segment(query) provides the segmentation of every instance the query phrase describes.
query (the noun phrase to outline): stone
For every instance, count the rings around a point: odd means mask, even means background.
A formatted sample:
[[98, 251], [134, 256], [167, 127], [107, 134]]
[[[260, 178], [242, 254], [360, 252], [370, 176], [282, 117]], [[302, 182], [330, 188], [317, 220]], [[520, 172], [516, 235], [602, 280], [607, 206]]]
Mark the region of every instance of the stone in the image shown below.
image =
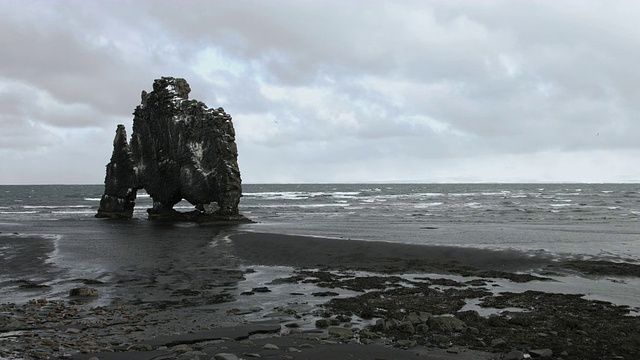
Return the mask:
[[271, 350], [277, 350], [280, 348], [277, 345], [269, 343], [268, 343], [264, 345], [263, 344], [262, 349]]
[[415, 347], [417, 344], [418, 343], [414, 340], [399, 340], [395, 342], [394, 346], [397, 347], [404, 348], [408, 348]]
[[70, 334], [78, 334], [82, 331], [80, 329], [74, 328], [69, 328], [65, 330], [65, 333]]
[[478, 335], [480, 332], [480, 330], [478, 328], [474, 327], [468, 327], [467, 330], [470, 334]]
[[372, 339], [380, 337], [374, 332], [366, 330], [361, 330], [359, 333], [359, 335], [361, 339]]
[[350, 338], [353, 334], [352, 330], [348, 328], [332, 326], [333, 327], [329, 327], [328, 332], [328, 334], [334, 337], [343, 338], [343, 339]]
[[412, 323], [408, 321], [406, 321], [401, 323], [397, 326], [397, 330], [411, 335], [415, 333], [415, 329]]
[[329, 327], [331, 323], [329, 319], [319, 319], [315, 321], [315, 326], [319, 328], [325, 328]]
[[420, 324], [416, 326], [415, 331], [420, 334], [424, 334], [422, 335], [428, 334], [429, 330], [429, 329], [428, 325], [424, 324]]
[[195, 351], [189, 351], [185, 352], [180, 355], [181, 357], [185, 357], [191, 359], [193, 359], [200, 356], [207, 356], [207, 354], [206, 353], [202, 351], [198, 351], [194, 350]]
[[[148, 210], [149, 218], [172, 221], [249, 221], [238, 212], [238, 205], [242, 193], [240, 172], [237, 162], [237, 148], [231, 116], [221, 108], [214, 109], [197, 100], [189, 99], [190, 86], [184, 78], [163, 77], [155, 80], [151, 92], [142, 91], [141, 104], [134, 109], [133, 130], [129, 143], [124, 125], [118, 125], [114, 139], [112, 157], [106, 168], [105, 188], [96, 217], [105, 218], [132, 218], [137, 191], [143, 188], [153, 199], [153, 208]], [[194, 211], [183, 213], [174, 210], [173, 206], [183, 199], [195, 206]]]
[[154, 348], [150, 345], [148, 344], [133, 344], [127, 348], [127, 351], [152, 351], [153, 349]]
[[252, 289], [252, 292], [259, 293], [264, 293], [271, 292], [271, 290], [267, 287], [257, 287]]
[[448, 347], [450, 343], [450, 340], [447, 336], [439, 334], [436, 334], [432, 336], [432, 338], [434, 343], [441, 347]]
[[213, 359], [218, 360], [238, 360], [238, 358], [236, 355], [229, 353], [219, 353], [214, 355]]
[[88, 287], [82, 287], [78, 288], [74, 288], [70, 290], [69, 295], [71, 297], [98, 297], [99, 295], [98, 290], [94, 288]]
[[519, 351], [511, 351], [505, 355], [503, 359], [506, 360], [520, 360], [525, 358], [525, 354], [523, 352]]
[[191, 351], [193, 351], [193, 349], [191, 346], [183, 344], [179, 344], [181, 345], [172, 346], [171, 351], [181, 353], [185, 353]]
[[452, 332], [461, 332], [466, 328], [466, 324], [461, 320], [451, 316], [432, 316], [429, 321], [430, 328], [434, 331], [447, 333]]
[[391, 318], [391, 319], [386, 320], [383, 324], [383, 329], [386, 331], [390, 329], [393, 329], [399, 326], [402, 322], [396, 319]]
[[496, 338], [491, 341], [491, 346], [495, 347], [500, 346], [502, 346], [506, 344], [506, 343], [505, 339], [501, 338]]
[[419, 314], [412, 312], [406, 316], [404, 320], [412, 323], [413, 325], [417, 325], [423, 323], [423, 321]]
[[550, 349], [532, 349], [534, 350], [529, 350], [529, 354], [533, 357], [550, 357], [553, 355], [553, 351]]

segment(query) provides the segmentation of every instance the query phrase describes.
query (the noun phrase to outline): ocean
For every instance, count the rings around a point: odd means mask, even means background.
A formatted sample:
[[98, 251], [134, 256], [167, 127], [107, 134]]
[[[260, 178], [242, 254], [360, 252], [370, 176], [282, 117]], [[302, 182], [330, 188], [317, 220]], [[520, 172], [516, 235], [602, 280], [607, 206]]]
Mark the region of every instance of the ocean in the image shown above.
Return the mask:
[[[534, 255], [554, 258], [599, 259], [640, 263], [640, 184], [268, 184], [244, 184], [240, 211], [255, 222], [224, 228], [186, 224], [159, 224], [146, 220], [146, 209], [151, 206], [151, 198], [143, 192], [139, 192], [132, 222], [94, 218], [103, 189], [103, 185], [0, 185], [0, 291], [1, 301], [22, 301], [35, 296], [60, 297], [80, 278], [109, 282], [116, 277], [122, 281], [148, 269], [166, 265], [178, 268], [204, 252], [225, 231], [256, 231], [348, 239], [515, 250]], [[201, 260], [214, 264], [233, 262], [222, 250]], [[194, 208], [183, 202], [175, 206], [180, 211]]]

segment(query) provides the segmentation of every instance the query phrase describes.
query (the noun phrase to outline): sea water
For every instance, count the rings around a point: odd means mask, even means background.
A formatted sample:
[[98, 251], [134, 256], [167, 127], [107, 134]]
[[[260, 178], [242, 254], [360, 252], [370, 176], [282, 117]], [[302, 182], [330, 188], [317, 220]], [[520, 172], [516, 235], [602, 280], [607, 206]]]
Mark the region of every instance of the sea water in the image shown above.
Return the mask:
[[[257, 223], [241, 227], [256, 231], [419, 244], [434, 244], [549, 252], [567, 255], [611, 257], [640, 260], [640, 184], [272, 184], [266, 185], [244, 184], [239, 211]], [[0, 185], [0, 231], [25, 226], [37, 229], [43, 222], [63, 220], [66, 228], [72, 222], [85, 229], [97, 228], [101, 220], [94, 218], [103, 189], [102, 185]], [[146, 219], [146, 209], [153, 205], [150, 196], [142, 190], [137, 195], [134, 219]], [[49, 223], [43, 235], [65, 236], [64, 231]], [[194, 206], [183, 200], [174, 207], [180, 211], [193, 210]]]
[[[375, 241], [517, 250], [534, 255], [545, 255], [554, 258], [591, 258], [640, 263], [640, 184], [271, 184], [267, 185], [245, 184], [239, 210], [256, 223], [233, 226], [230, 230], [268, 232]], [[152, 199], [143, 191], [138, 192], [133, 221], [115, 221], [94, 218], [104, 187], [100, 185], [4, 185], [0, 187], [0, 289], [5, 295], [16, 289], [16, 278], [47, 284], [60, 293], [51, 293], [46, 296], [59, 296], [77, 279], [87, 278], [107, 282], [114, 276], [126, 277], [156, 267], [179, 267], [192, 261], [189, 254], [203, 254], [203, 246], [211, 243], [221, 230], [217, 228], [187, 224], [159, 224], [146, 220], [146, 209], [152, 206]], [[208, 254], [213, 265], [230, 261], [223, 251]], [[187, 212], [194, 206], [184, 201], [176, 205], [176, 209]]]
[[386, 184], [306, 185], [246, 185], [241, 210], [258, 224], [245, 226], [259, 231], [418, 244], [447, 245], [517, 250], [563, 257], [617, 259], [640, 261], [640, 185], [636, 184]]

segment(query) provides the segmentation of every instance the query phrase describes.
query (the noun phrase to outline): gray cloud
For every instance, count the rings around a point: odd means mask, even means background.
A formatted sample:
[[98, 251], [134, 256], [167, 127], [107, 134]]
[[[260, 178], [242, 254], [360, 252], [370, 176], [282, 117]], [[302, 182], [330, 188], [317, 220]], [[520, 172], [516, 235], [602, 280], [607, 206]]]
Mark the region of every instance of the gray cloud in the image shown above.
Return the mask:
[[[160, 76], [185, 76], [192, 86], [192, 96], [234, 114], [244, 181], [375, 181], [379, 180], [476, 181], [618, 181], [640, 179], [640, 171], [629, 167], [640, 151], [636, 138], [640, 131], [638, 94], [640, 49], [640, 31], [635, 24], [640, 6], [632, 1], [609, 3], [586, 1], [553, 2], [503, 1], [392, 2], [296, 1], [275, 2], [251, 1], [92, 1], [5, 1], [0, 16], [0, 41], [4, 56], [0, 58], [0, 123], [4, 130], [0, 137], [0, 150], [6, 160], [0, 182], [101, 182], [116, 123], [129, 124], [141, 90], [150, 88], [152, 80]], [[45, 167], [31, 167], [38, 163], [54, 164], [68, 170], [53, 180]]]

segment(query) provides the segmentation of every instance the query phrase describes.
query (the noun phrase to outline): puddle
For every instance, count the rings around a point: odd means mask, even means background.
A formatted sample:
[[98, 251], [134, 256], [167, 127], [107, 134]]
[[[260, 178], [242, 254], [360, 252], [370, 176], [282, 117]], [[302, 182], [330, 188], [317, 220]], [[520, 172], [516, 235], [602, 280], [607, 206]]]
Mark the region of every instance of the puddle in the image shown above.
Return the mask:
[[487, 317], [505, 312], [526, 312], [529, 310], [522, 308], [511, 307], [505, 308], [500, 308], [482, 307], [479, 305], [483, 300], [479, 298], [475, 298], [473, 299], [467, 299], [465, 305], [458, 311], [461, 312], [472, 310], [478, 312], [479, 315], [483, 317]]
[[[283, 324], [283, 332], [287, 332], [294, 328], [303, 331], [318, 331], [315, 325], [316, 320], [321, 319], [320, 315], [324, 310], [321, 305], [335, 298], [343, 298], [361, 295], [361, 292], [342, 289], [320, 287], [310, 283], [280, 283], [272, 284], [274, 279], [289, 277], [296, 274], [294, 268], [279, 266], [250, 266], [254, 272], [245, 275], [245, 280], [238, 283], [236, 297], [236, 301], [224, 304], [227, 311], [232, 311], [250, 322], [257, 322], [267, 320], [276, 320]], [[351, 324], [355, 327], [364, 327], [376, 321], [352, 317]], [[313, 296], [312, 293], [332, 292], [339, 294], [334, 296]], [[254, 295], [241, 295], [252, 291]]]

